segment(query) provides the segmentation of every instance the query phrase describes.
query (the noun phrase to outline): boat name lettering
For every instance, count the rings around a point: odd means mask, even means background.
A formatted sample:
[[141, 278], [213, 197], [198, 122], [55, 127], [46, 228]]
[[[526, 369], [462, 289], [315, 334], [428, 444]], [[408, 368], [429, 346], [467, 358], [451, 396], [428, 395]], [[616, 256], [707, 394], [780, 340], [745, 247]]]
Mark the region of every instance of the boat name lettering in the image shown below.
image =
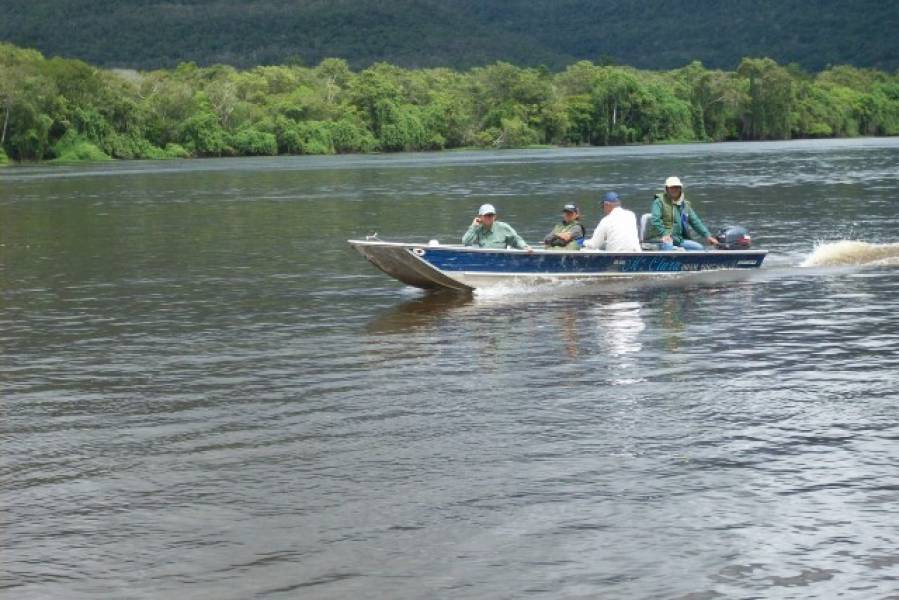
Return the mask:
[[628, 259], [622, 267], [621, 271], [630, 272], [646, 271], [657, 272], [677, 272], [682, 270], [682, 264], [677, 260], [662, 256], [644, 256]]

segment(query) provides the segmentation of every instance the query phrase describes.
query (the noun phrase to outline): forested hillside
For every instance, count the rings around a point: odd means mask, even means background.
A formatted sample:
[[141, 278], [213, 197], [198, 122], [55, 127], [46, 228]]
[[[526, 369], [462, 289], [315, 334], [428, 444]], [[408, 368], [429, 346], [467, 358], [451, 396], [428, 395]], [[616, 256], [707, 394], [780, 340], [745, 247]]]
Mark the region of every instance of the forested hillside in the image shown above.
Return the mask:
[[0, 16], [0, 40], [38, 49], [46, 54], [78, 58], [100, 66], [154, 69], [192, 60], [202, 66], [219, 63], [242, 67], [288, 63], [314, 65], [328, 57], [341, 57], [358, 70], [381, 60], [409, 68], [436, 67], [470, 68], [501, 60], [522, 66], [544, 65], [556, 71], [580, 59], [655, 69], [679, 68], [696, 59], [713, 68], [735, 69], [743, 56], [767, 56], [783, 64], [794, 63], [814, 72], [836, 63], [895, 71], [899, 66], [899, 2], [879, 0], [757, 0], [750, 2], [731, 0], [39, 0], [6, 0]]
[[384, 62], [356, 72], [342, 59], [327, 59], [312, 68], [298, 65], [256, 67], [242, 71], [229, 66], [200, 67], [188, 62], [174, 69], [147, 72], [102, 70], [77, 60], [44, 57], [36, 51], [0, 44], [0, 160], [144, 158], [433, 150], [464, 147], [507, 148], [539, 144], [598, 145], [676, 141], [752, 140], [865, 135], [899, 135], [899, 75], [845, 66], [831, 68], [814, 75], [764, 59], [743, 59], [735, 71], [709, 70], [697, 62], [671, 71], [647, 71], [580, 61], [555, 74], [544, 68], [524, 68], [501, 62], [464, 71], [445, 69], [404, 69]]

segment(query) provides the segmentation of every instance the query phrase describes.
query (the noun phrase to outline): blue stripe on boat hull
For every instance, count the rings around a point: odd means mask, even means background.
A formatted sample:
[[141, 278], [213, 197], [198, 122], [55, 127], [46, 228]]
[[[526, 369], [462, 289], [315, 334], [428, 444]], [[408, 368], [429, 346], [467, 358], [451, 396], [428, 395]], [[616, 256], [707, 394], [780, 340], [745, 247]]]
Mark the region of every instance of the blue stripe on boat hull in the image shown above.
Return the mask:
[[764, 258], [764, 253], [726, 252], [679, 252], [667, 253], [659, 252], [632, 254], [615, 254], [584, 252], [578, 253], [556, 253], [552, 252], [526, 253], [497, 252], [485, 253], [438, 247], [415, 249], [415, 254], [422, 260], [450, 275], [454, 272], [482, 272], [530, 275], [534, 274], [665, 273], [688, 272], [723, 269], [738, 269], [759, 268]]

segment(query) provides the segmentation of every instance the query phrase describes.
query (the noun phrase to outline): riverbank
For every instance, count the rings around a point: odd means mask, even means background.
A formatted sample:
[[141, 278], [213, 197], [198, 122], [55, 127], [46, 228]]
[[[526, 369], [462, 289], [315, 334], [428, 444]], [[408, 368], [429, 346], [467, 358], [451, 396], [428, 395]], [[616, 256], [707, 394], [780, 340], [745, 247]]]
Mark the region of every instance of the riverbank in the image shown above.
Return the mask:
[[[439, 161], [443, 157], [463, 156], [466, 163], [482, 157], [485, 163], [496, 162], [500, 156], [518, 159], [524, 156], [540, 156], [552, 159], [556, 151], [562, 155], [589, 155], [593, 153], [615, 155], [622, 151], [629, 152], [643, 148], [664, 155], [670, 149], [675, 151], [678, 146], [690, 147], [709, 146], [709, 152], [715, 152], [723, 146], [735, 152], [773, 152], [786, 145], [797, 152], [807, 152], [819, 147], [841, 147], [849, 149], [864, 147], [891, 147], [899, 140], [899, 136], [865, 136], [849, 138], [814, 138], [762, 141], [680, 142], [673, 141], [648, 144], [632, 144], [613, 146], [566, 146], [536, 145], [520, 148], [492, 149], [472, 146], [448, 149], [402, 153], [371, 152], [362, 154], [320, 155], [288, 155], [247, 157], [233, 156], [207, 157], [176, 156], [159, 158], [117, 159], [102, 157], [97, 159], [71, 157], [40, 161], [14, 161], [0, 162], [0, 167], [72, 167], [96, 165], [124, 165], [129, 162], [162, 163], [184, 160], [219, 164], [219, 161], [238, 162], [251, 157], [257, 165], [267, 164], [263, 160], [299, 158], [333, 159], [337, 165], [346, 160], [367, 159], [385, 159], [389, 157], [403, 155], [409, 160], [418, 156]], [[317, 165], [326, 164], [316, 161]]]

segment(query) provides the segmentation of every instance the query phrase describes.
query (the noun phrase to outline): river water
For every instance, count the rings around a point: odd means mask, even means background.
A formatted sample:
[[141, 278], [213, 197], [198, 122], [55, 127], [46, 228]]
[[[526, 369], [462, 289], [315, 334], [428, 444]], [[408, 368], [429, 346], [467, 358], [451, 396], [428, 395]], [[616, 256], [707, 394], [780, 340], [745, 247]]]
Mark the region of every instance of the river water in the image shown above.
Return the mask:
[[[0, 170], [0, 388], [2, 395], [2, 597], [7, 598], [392, 598], [898, 598], [899, 575], [899, 139], [397, 155], [210, 160], [15, 167]], [[600, 214], [597, 197], [612, 189], [640, 213], [667, 175], [678, 175], [707, 224], [743, 223], [770, 254], [763, 269], [744, 281], [607, 287], [582, 284], [495, 288], [470, 296], [426, 294], [393, 281], [366, 263], [344, 240], [376, 232], [384, 239], [456, 241], [481, 203], [490, 202], [528, 241], [542, 240], [565, 202], [581, 204], [590, 231]]]

